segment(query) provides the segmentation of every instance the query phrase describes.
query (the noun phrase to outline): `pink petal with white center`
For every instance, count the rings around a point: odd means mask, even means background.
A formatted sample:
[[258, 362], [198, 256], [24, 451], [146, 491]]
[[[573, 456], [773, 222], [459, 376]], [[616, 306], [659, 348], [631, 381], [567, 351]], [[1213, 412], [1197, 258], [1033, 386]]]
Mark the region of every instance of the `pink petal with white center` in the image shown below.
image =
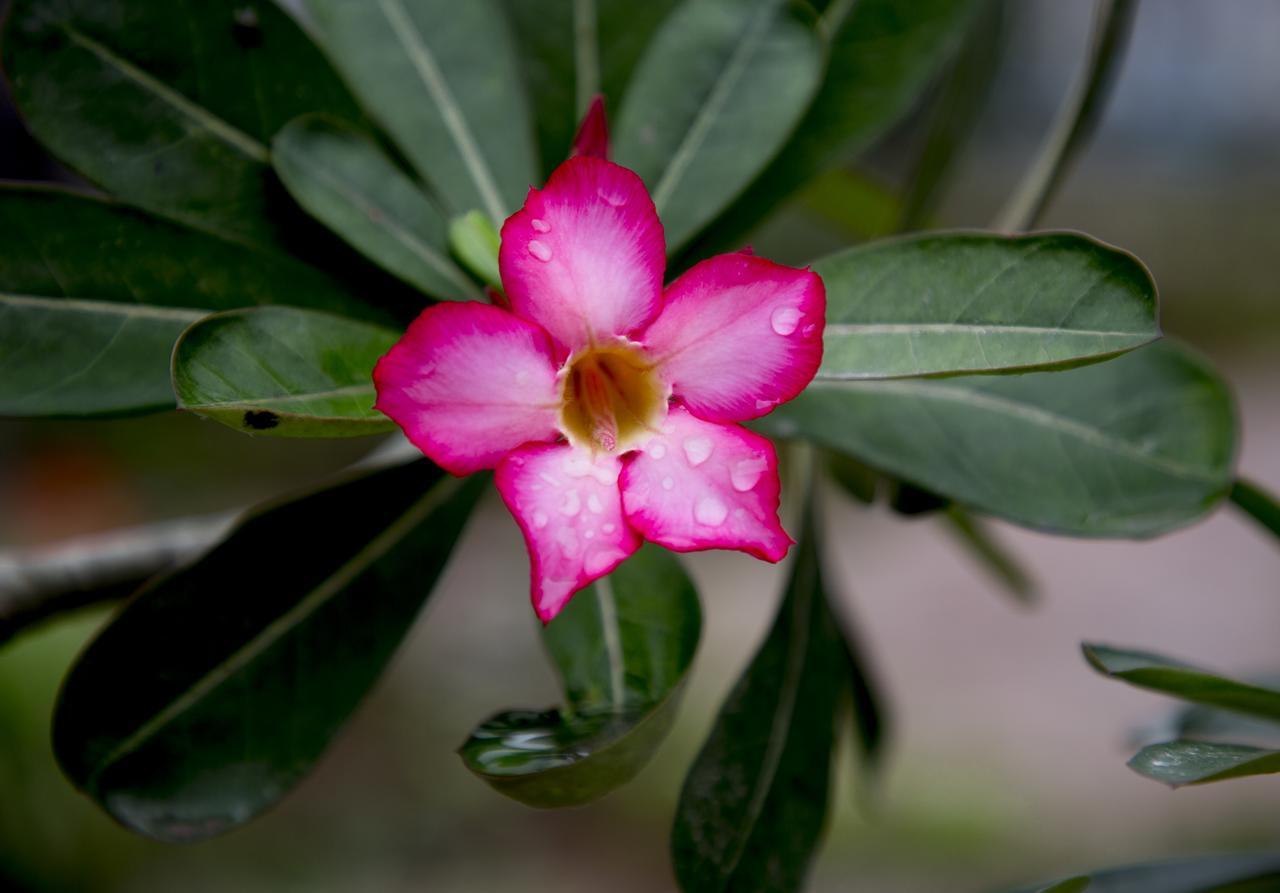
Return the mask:
[[748, 254], [738, 253], [713, 257], [694, 266], [668, 287], [661, 314], [640, 338], [674, 393], [695, 415], [710, 421], [739, 421], [759, 417], [798, 395], [810, 383], [821, 361], [825, 311], [825, 288], [819, 276], [811, 271], [787, 267]]
[[705, 422], [678, 406], [672, 406], [662, 434], [654, 437], [625, 464], [620, 481], [624, 511], [629, 522], [646, 539], [680, 553], [715, 548], [741, 550], [772, 563], [780, 560], [793, 542], [780, 525], [778, 513], [780, 487], [776, 454], [770, 440], [738, 426]]
[[623, 516], [617, 479], [622, 465], [616, 456], [592, 453], [563, 444], [529, 446], [513, 452], [498, 465], [495, 478], [499, 493], [521, 528], [530, 554], [533, 605], [538, 617], [545, 623], [555, 617], [574, 593], [613, 570], [639, 547], [642, 541]]
[[665, 240], [656, 210], [640, 178], [629, 170], [599, 158], [578, 155], [558, 167], [542, 190], [531, 190], [523, 207], [503, 225], [499, 258], [501, 279], [515, 313], [543, 326], [568, 354], [589, 343], [631, 333], [649, 323], [659, 310], [665, 266]]
[[448, 302], [429, 307], [409, 327], [405, 334], [377, 364], [373, 376], [378, 396], [375, 407], [401, 426], [410, 441], [439, 466], [460, 475], [495, 466], [505, 453], [528, 442], [555, 440], [559, 398], [551, 340], [540, 328], [496, 307], [474, 302]]

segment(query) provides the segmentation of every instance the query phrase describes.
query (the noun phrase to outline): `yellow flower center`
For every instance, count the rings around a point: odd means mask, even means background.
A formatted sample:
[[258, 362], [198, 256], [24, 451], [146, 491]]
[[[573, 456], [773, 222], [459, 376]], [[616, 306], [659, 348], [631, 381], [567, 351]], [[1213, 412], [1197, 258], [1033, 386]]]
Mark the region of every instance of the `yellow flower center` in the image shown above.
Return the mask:
[[621, 453], [638, 446], [652, 434], [657, 432], [666, 415], [669, 388], [662, 382], [653, 365], [633, 342], [621, 340], [605, 345], [590, 345], [571, 357], [562, 374], [560, 427], [571, 444], [598, 452]]

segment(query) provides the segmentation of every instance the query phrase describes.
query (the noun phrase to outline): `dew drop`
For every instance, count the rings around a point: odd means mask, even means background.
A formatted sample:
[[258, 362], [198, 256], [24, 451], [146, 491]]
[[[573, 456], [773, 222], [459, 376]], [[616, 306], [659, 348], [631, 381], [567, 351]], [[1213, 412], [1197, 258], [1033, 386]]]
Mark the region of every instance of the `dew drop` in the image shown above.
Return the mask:
[[538, 240], [531, 240], [527, 246], [529, 253], [538, 260], [544, 262], [550, 261], [552, 256], [552, 252], [549, 246]]
[[755, 456], [735, 462], [731, 469], [730, 476], [733, 488], [739, 492], [747, 492], [754, 488], [767, 468], [767, 462], [764, 457]]
[[530, 221], [531, 226], [536, 232], [545, 234], [549, 232], [551, 228], [547, 222], [541, 219], [535, 218]]
[[561, 527], [556, 534], [556, 540], [566, 558], [575, 558], [581, 551], [581, 545], [576, 535], [572, 529], [567, 527]]
[[757, 399], [755, 402], [755, 406], [758, 412], [770, 409], [776, 405], [776, 401]]
[[696, 436], [684, 439], [682, 446], [687, 460], [690, 466], [696, 467], [704, 463], [711, 456], [713, 449], [713, 444], [709, 437], [701, 436]]
[[611, 523], [605, 523], [602, 527], [602, 532], [607, 535], [611, 534], [615, 532], [617, 528], [615, 524], [610, 522]]
[[540, 511], [536, 511], [533, 516], [533, 523], [535, 528], [540, 529], [545, 528], [549, 520], [545, 512]]
[[812, 338], [816, 332], [818, 324], [812, 323], [804, 326], [802, 330], [802, 337], [807, 338]]
[[598, 196], [613, 207], [623, 207], [627, 202], [627, 197], [623, 194], [602, 187], [597, 190]]
[[644, 448], [646, 452], [653, 460], [660, 460], [666, 456], [666, 448], [665, 444], [659, 441], [653, 441]]
[[579, 494], [577, 490], [571, 490], [566, 493], [559, 507], [560, 512], [569, 517], [577, 516], [581, 510], [581, 502]]
[[[776, 333], [783, 336], [791, 335], [796, 329], [803, 314], [797, 309], [793, 307], [781, 307], [774, 310], [771, 316], [771, 326]], [[530, 243], [530, 251], [532, 248], [534, 243]]]
[[617, 556], [615, 551], [601, 543], [590, 551], [585, 557], [583, 564], [583, 570], [589, 576], [597, 576], [606, 572]]
[[592, 539], [595, 535], [595, 531], [589, 529], [584, 532], [583, 537], [588, 540]]
[[671, 491], [674, 487], [674, 480], [669, 476], [663, 478], [661, 484], [664, 490]]
[[597, 494], [591, 493], [588, 497], [587, 504], [588, 508], [592, 513], [597, 514], [603, 513], [604, 509], [603, 503]]
[[699, 523], [713, 527], [721, 525], [726, 519], [728, 515], [728, 508], [721, 500], [714, 496], [704, 496], [697, 501], [694, 511], [695, 520]]

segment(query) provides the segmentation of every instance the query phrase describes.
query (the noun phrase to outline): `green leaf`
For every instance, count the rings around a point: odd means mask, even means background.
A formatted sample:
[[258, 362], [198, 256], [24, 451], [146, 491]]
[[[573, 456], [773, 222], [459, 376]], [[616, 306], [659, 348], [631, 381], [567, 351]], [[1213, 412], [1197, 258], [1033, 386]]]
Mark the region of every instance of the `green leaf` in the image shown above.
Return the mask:
[[1138, 773], [1176, 788], [1188, 785], [1201, 784], [1236, 778], [1280, 772], [1280, 750], [1272, 750], [1242, 745], [1180, 740], [1143, 747], [1127, 764]]
[[815, 382], [797, 399], [781, 406], [755, 425], [776, 436], [807, 438], [968, 506], [1029, 527], [1080, 536], [1147, 537], [1180, 527], [1206, 514], [1225, 496], [1231, 485], [1236, 442], [1234, 406], [1225, 384], [1201, 359], [1177, 344], [1165, 340], [1109, 361], [1063, 372], [870, 382]]
[[1038, 893], [1083, 893], [1091, 887], [1091, 879], [1086, 876], [1082, 876], [1064, 880], [1041, 889]]
[[865, 654], [860, 638], [848, 623], [836, 623], [841, 633], [843, 657], [852, 701], [852, 721], [855, 740], [864, 773], [874, 774], [880, 767], [890, 732], [890, 720], [876, 677]]
[[826, 284], [828, 305], [823, 358], [817, 381], [845, 381], [1058, 367], [1113, 356], [1158, 338], [1156, 289], [1146, 268], [1131, 255], [1077, 234], [1045, 234], [1011, 238], [981, 232], [904, 237], [858, 246], [817, 261], [813, 267]]
[[1232, 486], [1230, 498], [1235, 505], [1276, 536], [1280, 538], [1280, 504], [1275, 497], [1257, 485], [1239, 478]]
[[837, 169], [817, 176], [798, 197], [798, 203], [806, 210], [848, 238], [859, 242], [886, 237], [895, 233], [904, 210], [903, 197], [877, 178], [860, 171]]
[[784, 200], [824, 170], [865, 150], [910, 111], [926, 88], [957, 51], [973, 18], [986, 0], [846, 0], [833, 0], [822, 17], [823, 30], [829, 34], [828, 61], [821, 87], [788, 142], [751, 185], [716, 221], [703, 239], [689, 249], [691, 255], [701, 256], [739, 245], [750, 230]]
[[286, 308], [253, 308], [210, 315], [184, 331], [173, 351], [173, 389], [180, 409], [208, 417], [243, 432], [286, 437], [346, 437], [394, 431], [394, 423], [372, 408], [376, 398], [372, 375], [374, 364], [400, 337], [393, 330], [317, 312]]
[[981, 519], [953, 504], [947, 507], [943, 516], [949, 528], [970, 554], [1019, 602], [1029, 604], [1035, 601], [1037, 596], [1034, 581], [1020, 562], [993, 534]]
[[767, 638], [728, 697], [686, 779], [680, 797], [671, 842], [675, 872], [683, 891], [726, 890], [777, 893], [800, 890], [826, 820], [832, 761], [848, 674], [844, 644], [826, 603], [817, 547], [810, 522], [800, 540], [785, 598]]
[[494, 0], [356, 0], [306, 0], [329, 54], [371, 115], [375, 117], [442, 201], [450, 215], [478, 208], [501, 221], [520, 205], [537, 172], [530, 115], [511, 40], [502, 11]]
[[459, 481], [421, 462], [371, 474], [301, 499], [260, 509], [203, 558], [145, 588], [102, 631], [71, 669], [57, 702], [53, 732], [54, 753], [67, 777], [126, 827], [167, 842], [201, 840], [243, 824], [277, 801], [306, 774], [376, 680], [440, 576], [483, 482], [480, 477]]
[[272, 164], [296, 202], [377, 265], [430, 295], [451, 299], [479, 297], [478, 289], [448, 256], [445, 218], [431, 200], [387, 158], [372, 140], [349, 125], [314, 115], [292, 120], [272, 141]]
[[1280, 691], [1233, 680], [1152, 653], [1085, 643], [1082, 648], [1085, 657], [1093, 668], [1103, 674], [1129, 683], [1135, 686], [1173, 696], [1192, 703], [1230, 710], [1280, 722]]
[[451, 249], [467, 269], [487, 284], [498, 290], [502, 287], [498, 257], [501, 243], [500, 235], [493, 223], [483, 212], [473, 211], [453, 219], [449, 225], [449, 241]]
[[[1280, 855], [1251, 853], [1195, 857], [1091, 872], [1092, 885], [1086, 889], [1091, 893], [1229, 893], [1266, 893], [1275, 889], [1275, 884], [1280, 881]], [[1044, 892], [1044, 887], [1034, 886], [1023, 890]]]
[[15, 98], [31, 131], [53, 154], [111, 193], [148, 210], [236, 240], [270, 244], [275, 240], [279, 199], [270, 188], [267, 144], [277, 129], [300, 114], [319, 110], [357, 119], [359, 111], [315, 46], [289, 17], [272, 3], [245, 4], [242, 0], [202, 0], [198, 3], [169, 3], [152, 0], [14, 0], [4, 34], [3, 57]]
[[614, 154], [619, 163], [636, 171], [647, 183], [664, 224], [668, 251], [673, 253], [735, 198], [781, 147], [803, 113], [819, 83], [822, 51], [811, 21], [785, 0], [686, 0], [663, 24], [638, 66], [627, 92], [616, 131]]
[[284, 255], [231, 242], [106, 201], [59, 189], [0, 186], [0, 253], [0, 415], [39, 416], [95, 416], [171, 408], [175, 404], [168, 370], [174, 341], [188, 325], [208, 312], [255, 304], [294, 304], [381, 321], [386, 314], [353, 298], [329, 277]]
[[619, 568], [575, 596], [562, 613], [543, 630], [544, 641], [561, 677], [567, 705], [561, 710], [503, 712], [477, 727], [459, 751], [466, 767], [504, 795], [535, 807], [580, 806], [630, 781], [648, 762], [672, 726], [701, 630], [701, 613], [694, 587], [671, 554], [648, 544]]
[[826, 468], [832, 479], [851, 497], [865, 505], [874, 504], [880, 483], [881, 477], [877, 472], [863, 463], [841, 453], [827, 451], [824, 456]]

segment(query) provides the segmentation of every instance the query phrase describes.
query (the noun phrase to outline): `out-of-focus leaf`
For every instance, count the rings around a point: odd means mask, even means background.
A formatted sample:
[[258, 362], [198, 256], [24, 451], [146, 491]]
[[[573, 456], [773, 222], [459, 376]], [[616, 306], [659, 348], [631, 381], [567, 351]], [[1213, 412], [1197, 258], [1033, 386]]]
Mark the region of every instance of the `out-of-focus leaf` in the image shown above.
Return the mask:
[[979, 232], [906, 237], [855, 247], [817, 261], [813, 266], [826, 285], [828, 301], [823, 360], [817, 381], [844, 381], [1058, 367], [1106, 357], [1146, 344], [1159, 336], [1155, 287], [1145, 267], [1131, 255], [1077, 234], [1045, 234], [1012, 238]]
[[1233, 485], [1230, 495], [1232, 502], [1266, 529], [1280, 538], [1280, 501], [1257, 485], [1239, 478]]
[[805, 188], [797, 200], [807, 210], [854, 241], [866, 241], [894, 234], [903, 210], [902, 198], [896, 191], [872, 176], [860, 171], [836, 169], [818, 176]]
[[817, 546], [810, 521], [802, 535], [785, 596], [768, 637], [726, 700], [683, 786], [670, 842], [676, 875], [684, 892], [733, 890], [778, 893], [801, 890], [826, 820], [832, 759], [849, 672], [845, 647], [825, 599]]
[[449, 240], [451, 249], [465, 267], [488, 285], [498, 289], [502, 287], [498, 258], [501, 241], [499, 233], [486, 215], [480, 211], [473, 211], [453, 219], [449, 225]]
[[668, 251], [673, 253], [739, 194], [785, 142], [817, 89], [821, 71], [821, 47], [812, 23], [803, 12], [783, 0], [686, 0], [666, 19], [638, 65], [626, 95], [615, 133], [614, 152], [617, 161], [639, 173], [648, 185], [664, 225]]
[[361, 114], [319, 52], [288, 15], [269, 2], [247, 4], [239, 0], [202, 0], [198, 3], [173, 3], [154, 0], [14, 0], [4, 34], [3, 59], [16, 101], [33, 133], [53, 154], [114, 195], [159, 214], [237, 240], [270, 245], [278, 235], [274, 219], [281, 197], [270, 189], [267, 143], [278, 129], [298, 115], [317, 110], [355, 119]]
[[836, 623], [841, 633], [845, 668], [850, 688], [854, 737], [864, 774], [873, 774], [880, 768], [890, 731], [890, 717], [874, 672], [866, 657], [859, 637], [846, 621]]
[[1091, 888], [1091, 880], [1087, 877], [1070, 878], [1041, 889], [1038, 893], [1083, 893]]
[[90, 416], [172, 408], [174, 401], [169, 378], [169, 360], [175, 339], [188, 325], [208, 312], [255, 304], [295, 304], [378, 321], [387, 319], [381, 311], [356, 300], [331, 279], [311, 267], [277, 253], [252, 248], [147, 215], [115, 203], [59, 189], [9, 186], [0, 188], [0, 298], [0, 414], [27, 416]]
[[[1249, 853], [1188, 858], [1091, 872], [1088, 893], [1229, 893], [1267, 893], [1275, 890], [1280, 883], [1280, 854]], [[1024, 887], [1021, 893], [1043, 893], [1043, 886]]]
[[449, 257], [445, 218], [431, 200], [387, 158], [372, 140], [343, 122], [309, 115], [293, 121], [278, 133], [272, 143], [272, 164], [296, 202], [377, 265], [430, 295], [448, 299], [477, 298], [480, 292]]
[[970, 507], [1034, 528], [1081, 536], [1146, 537], [1180, 527], [1206, 514], [1225, 496], [1232, 483], [1236, 440], [1234, 406], [1225, 384], [1204, 361], [1177, 344], [1165, 340], [1105, 362], [1063, 372], [870, 382], [815, 382], [802, 395], [754, 424], [775, 436], [807, 438]]
[[822, 29], [830, 35], [827, 68], [817, 95], [785, 146], [744, 193], [717, 218], [701, 239], [691, 246], [687, 254], [697, 257], [738, 246], [754, 226], [777, 206], [822, 171], [862, 151], [883, 135], [915, 105], [920, 95], [958, 49], [971, 21], [986, 0], [841, 0], [833, 0], [823, 14]]
[[390, 420], [372, 408], [376, 398], [372, 375], [374, 364], [400, 337], [394, 330], [322, 313], [291, 308], [256, 308], [216, 313], [199, 321], [184, 332], [173, 350], [173, 387], [180, 409], [197, 413], [246, 433], [288, 437], [348, 437], [395, 430]]
[[950, 505], [943, 515], [949, 528], [966, 548], [1014, 598], [1023, 603], [1032, 603], [1036, 596], [1035, 585], [1029, 574], [1019, 561], [994, 536], [981, 519], [955, 505]]
[[1236, 778], [1280, 772], [1280, 751], [1241, 745], [1179, 740], [1145, 746], [1127, 764], [1138, 773], [1176, 788], [1187, 785], [1201, 784]]
[[358, 96], [445, 205], [450, 215], [480, 209], [500, 221], [521, 205], [529, 186], [535, 182], [537, 169], [529, 110], [505, 16], [493, 0], [305, 0], [333, 61]]
[[872, 504], [875, 500], [881, 476], [874, 470], [857, 460], [842, 454], [828, 451], [825, 456], [827, 469], [831, 476], [842, 488], [847, 493], [858, 501], [868, 505]]
[[204, 557], [148, 586], [113, 619], [69, 671], [56, 708], [53, 733], [54, 753], [67, 776], [122, 824], [147, 836], [170, 841], [201, 840], [241, 825], [275, 803], [309, 770], [376, 680], [438, 579], [481, 487], [482, 479], [457, 480], [422, 462], [377, 472], [297, 500], [260, 509]]
[[950, 506], [950, 500], [931, 491], [900, 480], [890, 479], [888, 483], [888, 501], [891, 509], [900, 515], [911, 517], [936, 514]]
[[1092, 667], [1101, 673], [1139, 687], [1169, 695], [1197, 704], [1225, 709], [1280, 722], [1280, 691], [1233, 680], [1152, 653], [1085, 643], [1082, 648], [1085, 657]]
[[499, 792], [534, 807], [576, 806], [596, 799], [630, 780], [645, 766], [671, 727], [700, 634], [701, 613], [694, 587], [671, 554], [649, 544], [608, 576], [578, 594], [543, 631], [544, 641], [562, 679], [567, 703], [563, 710], [503, 712], [479, 726], [459, 750], [465, 765]]

